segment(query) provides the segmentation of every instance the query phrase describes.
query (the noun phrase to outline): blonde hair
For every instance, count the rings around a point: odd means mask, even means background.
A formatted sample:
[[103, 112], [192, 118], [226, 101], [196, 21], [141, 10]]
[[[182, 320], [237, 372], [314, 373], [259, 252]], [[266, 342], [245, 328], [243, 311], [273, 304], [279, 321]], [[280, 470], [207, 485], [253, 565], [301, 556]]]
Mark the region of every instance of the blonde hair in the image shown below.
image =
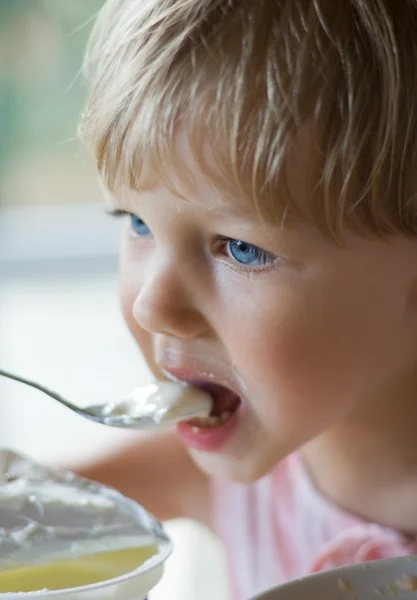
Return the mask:
[[178, 162], [177, 133], [184, 130], [195, 161], [207, 177], [227, 177], [260, 209], [274, 205], [281, 215], [299, 209], [283, 184], [286, 160], [299, 130], [308, 123], [314, 133], [316, 177], [308, 210], [322, 229], [336, 237], [346, 225], [382, 234], [399, 232], [409, 235], [417, 234], [416, 168], [417, 164], [417, 2], [413, 0], [108, 0], [99, 16], [90, 41], [85, 64], [92, 81], [92, 91], [82, 119], [81, 133], [94, 148], [98, 169], [110, 190], [124, 185], [137, 190], [146, 185], [149, 174], [167, 181], [166, 165]]

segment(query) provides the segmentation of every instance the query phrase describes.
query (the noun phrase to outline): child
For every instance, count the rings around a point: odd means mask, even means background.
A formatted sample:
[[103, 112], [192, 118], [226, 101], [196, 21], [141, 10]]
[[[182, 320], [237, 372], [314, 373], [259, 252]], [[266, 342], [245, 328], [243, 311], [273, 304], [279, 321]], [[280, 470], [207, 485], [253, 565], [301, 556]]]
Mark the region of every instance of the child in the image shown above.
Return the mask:
[[141, 502], [160, 518], [190, 517], [215, 526], [228, 550], [236, 598], [242, 599], [297, 576], [342, 564], [416, 552], [417, 512], [417, 143], [417, 1], [404, 0], [109, 0], [98, 20], [87, 58], [93, 89], [82, 122], [82, 135], [92, 144], [113, 214], [128, 217], [121, 259], [121, 298], [126, 321], [157, 378], [173, 377], [208, 387], [214, 399], [213, 418], [183, 424], [174, 431], [139, 438], [134, 446], [82, 469], [83, 474], [114, 486]]

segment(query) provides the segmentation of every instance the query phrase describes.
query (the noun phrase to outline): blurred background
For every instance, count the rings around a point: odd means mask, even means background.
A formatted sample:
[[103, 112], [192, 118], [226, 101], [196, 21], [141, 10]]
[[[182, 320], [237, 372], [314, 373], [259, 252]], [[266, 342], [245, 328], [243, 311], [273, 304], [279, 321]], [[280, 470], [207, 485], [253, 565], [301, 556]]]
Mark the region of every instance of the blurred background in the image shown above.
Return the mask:
[[[109, 219], [103, 210], [92, 161], [77, 139], [77, 124], [87, 90], [79, 73], [86, 41], [93, 19], [103, 0], [0, 0], [0, 367], [37, 380], [82, 405], [101, 400], [112, 400], [147, 380], [150, 376], [119, 315], [117, 291], [117, 257], [121, 224]], [[0, 377], [0, 447], [12, 449], [48, 464], [68, 464], [129, 442], [132, 434], [108, 429], [82, 420], [35, 391]], [[176, 548], [163, 579], [149, 600], [183, 600], [228, 599], [223, 554], [218, 541], [207, 531], [190, 522], [180, 521], [166, 524]]]

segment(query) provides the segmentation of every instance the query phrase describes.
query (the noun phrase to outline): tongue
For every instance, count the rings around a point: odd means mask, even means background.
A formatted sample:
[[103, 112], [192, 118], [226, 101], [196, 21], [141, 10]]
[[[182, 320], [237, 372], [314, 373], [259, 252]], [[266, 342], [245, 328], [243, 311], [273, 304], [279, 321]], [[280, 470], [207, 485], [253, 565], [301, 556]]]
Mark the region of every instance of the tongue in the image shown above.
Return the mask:
[[226, 412], [234, 412], [240, 404], [240, 398], [232, 391], [222, 386], [215, 384], [203, 384], [198, 386], [209, 392], [213, 400], [213, 404], [210, 416], [215, 416], [219, 417]]

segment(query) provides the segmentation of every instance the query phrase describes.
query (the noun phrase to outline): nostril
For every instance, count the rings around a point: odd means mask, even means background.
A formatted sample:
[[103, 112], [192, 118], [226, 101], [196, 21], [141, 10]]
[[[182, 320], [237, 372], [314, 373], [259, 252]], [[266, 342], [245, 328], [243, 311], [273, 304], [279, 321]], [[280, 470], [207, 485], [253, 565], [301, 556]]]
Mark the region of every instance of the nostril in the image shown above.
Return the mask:
[[163, 333], [164, 320], [160, 317], [162, 317], [160, 309], [156, 306], [148, 302], [144, 302], [138, 298], [135, 302], [133, 306], [132, 312], [134, 319], [139, 326], [151, 333]]
[[186, 340], [193, 339], [202, 335], [207, 331], [208, 327], [203, 315], [195, 309], [174, 299], [141, 298], [139, 294], [132, 308], [133, 317], [137, 324], [150, 333], [159, 334], [163, 334]]

